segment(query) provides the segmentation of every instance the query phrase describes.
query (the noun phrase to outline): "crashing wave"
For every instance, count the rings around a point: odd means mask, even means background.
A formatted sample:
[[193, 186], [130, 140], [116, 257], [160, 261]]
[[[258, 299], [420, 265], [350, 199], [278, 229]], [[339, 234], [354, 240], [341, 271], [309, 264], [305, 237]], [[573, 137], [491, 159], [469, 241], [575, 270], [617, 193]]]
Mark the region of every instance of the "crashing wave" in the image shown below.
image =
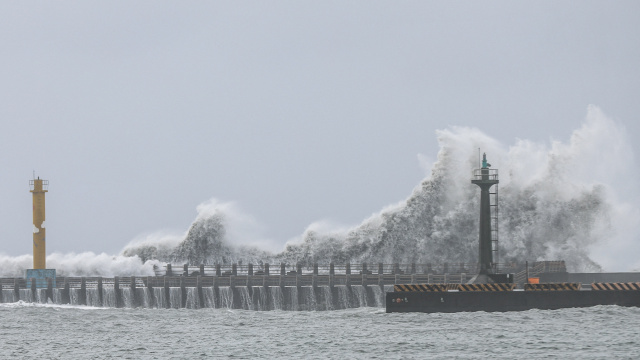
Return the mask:
[[[595, 152], [605, 158], [631, 152], [624, 130], [608, 119], [596, 107], [590, 106], [585, 124], [573, 133], [569, 143], [553, 142], [550, 147], [523, 140], [508, 148], [476, 129], [457, 127], [437, 132], [440, 150], [430, 175], [416, 188], [407, 200], [383, 210], [350, 229], [341, 231], [324, 230], [320, 224], [312, 224], [298, 241], [289, 242], [282, 252], [268, 252], [256, 246], [238, 245], [236, 236], [229, 236], [234, 211], [229, 211], [231, 204], [212, 201], [199, 207], [199, 214], [182, 240], [172, 247], [163, 242], [128, 245], [122, 253], [127, 256], [138, 255], [143, 261], [151, 259], [167, 262], [182, 262], [194, 264], [269, 263], [357, 263], [361, 262], [410, 263], [477, 262], [479, 190], [470, 183], [471, 170], [477, 167], [478, 148], [482, 148], [500, 171], [499, 200], [500, 215], [499, 228], [500, 239], [499, 262], [523, 262], [527, 260], [565, 260], [570, 271], [598, 271], [602, 269], [589, 253], [594, 245], [620, 236], [611, 220], [612, 210], [615, 206], [611, 189], [606, 183], [620, 168], [606, 169], [592, 158]], [[631, 215], [637, 224], [638, 211], [634, 210]]]

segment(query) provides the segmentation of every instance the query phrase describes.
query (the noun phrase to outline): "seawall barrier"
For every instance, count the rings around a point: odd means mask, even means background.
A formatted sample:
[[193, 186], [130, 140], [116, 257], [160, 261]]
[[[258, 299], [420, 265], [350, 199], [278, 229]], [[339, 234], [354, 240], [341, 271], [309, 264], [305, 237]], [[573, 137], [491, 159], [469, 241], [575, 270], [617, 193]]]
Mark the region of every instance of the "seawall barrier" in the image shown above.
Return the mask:
[[[55, 282], [48, 279], [45, 287], [38, 287], [34, 279], [16, 278], [0, 278], [0, 302], [7, 303], [19, 301], [121, 308], [220, 308], [258, 310], [333, 310], [365, 306], [385, 307], [385, 292], [393, 291], [393, 285], [404, 284], [464, 284], [478, 273], [479, 264], [373, 264], [331, 264], [323, 265], [281, 264], [274, 266], [265, 263], [261, 264], [192, 265], [186, 264], [181, 265], [169, 264], [154, 269], [156, 276], [98, 277], [57, 277]], [[525, 274], [525, 264], [500, 264], [503, 272]], [[534, 265], [532, 268], [549, 269], [548, 265], [560, 262], [546, 262], [546, 266]], [[555, 268], [566, 272], [563, 262]]]
[[56, 286], [49, 280], [46, 288], [36, 288], [34, 279], [12, 278], [0, 278], [2, 286], [0, 302], [6, 303], [18, 301], [123, 308], [220, 308], [258, 310], [333, 310], [365, 306], [384, 307], [384, 293], [392, 290], [394, 284], [441, 283], [464, 283], [473, 276], [465, 274], [409, 274], [403, 275], [343, 274], [339, 275], [275, 275], [183, 276], [115, 277], [111, 278], [93, 277], [57, 277]]

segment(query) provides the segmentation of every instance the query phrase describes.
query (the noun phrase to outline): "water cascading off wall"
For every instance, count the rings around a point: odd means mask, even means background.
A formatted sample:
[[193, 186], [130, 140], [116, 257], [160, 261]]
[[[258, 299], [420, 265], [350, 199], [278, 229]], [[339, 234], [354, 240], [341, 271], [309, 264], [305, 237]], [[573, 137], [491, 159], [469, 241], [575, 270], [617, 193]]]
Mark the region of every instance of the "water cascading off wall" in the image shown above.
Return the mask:
[[84, 291], [79, 288], [70, 288], [67, 296], [62, 289], [53, 289], [53, 300], [47, 298], [46, 289], [37, 289], [36, 298], [32, 298], [31, 289], [22, 289], [16, 294], [14, 290], [2, 289], [2, 303], [27, 302], [58, 304], [67, 304], [77, 306], [108, 307], [171, 309], [187, 308], [192, 309], [212, 308], [225, 309], [239, 309], [261, 311], [283, 310], [288, 311], [317, 311], [336, 310], [359, 307], [384, 307], [384, 293], [391, 290], [391, 286], [370, 286], [352, 285], [354, 286], [316, 287], [307, 286], [295, 287], [217, 287], [202, 287], [202, 303], [197, 288], [193, 287], [186, 287], [186, 299], [183, 301], [181, 287], [169, 287], [168, 296], [165, 288], [157, 287], [151, 289], [139, 288], [134, 292], [129, 289], [120, 289], [120, 301], [113, 286], [104, 286], [102, 290], [102, 302], [97, 288], [88, 288]]

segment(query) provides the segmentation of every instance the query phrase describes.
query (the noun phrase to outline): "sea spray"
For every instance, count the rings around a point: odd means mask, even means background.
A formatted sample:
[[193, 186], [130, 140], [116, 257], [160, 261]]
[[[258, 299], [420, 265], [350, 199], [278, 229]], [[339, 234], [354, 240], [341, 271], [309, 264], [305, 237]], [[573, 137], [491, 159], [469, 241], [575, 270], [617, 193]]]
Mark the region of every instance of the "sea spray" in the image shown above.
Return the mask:
[[[631, 161], [625, 154], [631, 150], [623, 130], [594, 107], [589, 107], [586, 123], [573, 133], [568, 143], [555, 141], [548, 145], [519, 140], [508, 148], [476, 129], [455, 127], [437, 132], [440, 150], [430, 175], [416, 188], [406, 201], [388, 207], [367, 219], [357, 226], [345, 231], [327, 231], [317, 224], [312, 224], [298, 241], [290, 242], [281, 253], [270, 253], [254, 247], [236, 245], [227, 228], [229, 215], [224, 212], [228, 204], [211, 201], [199, 214], [181, 243], [170, 252], [154, 258], [164, 262], [184, 261], [194, 264], [264, 263], [339, 263], [430, 263], [456, 262], [471, 263], [477, 262], [478, 190], [470, 184], [471, 170], [478, 167], [478, 147], [486, 152], [494, 167], [500, 170], [499, 200], [500, 210], [499, 233], [500, 237], [498, 262], [517, 262], [564, 259], [570, 271], [601, 271], [590, 250], [597, 244], [616, 241], [620, 236], [637, 237], [638, 226], [631, 226], [624, 235], [617, 232], [620, 228], [611, 215], [612, 209], [631, 208], [625, 222], [637, 224], [639, 219], [636, 205], [622, 203], [616, 199], [614, 188], [606, 182], [625, 176], [624, 170], [633, 164], [611, 166], [604, 160], [619, 157]], [[124, 255], [141, 255], [155, 252], [145, 247], [127, 246]]]
[[[97, 254], [90, 252], [72, 253], [65, 254], [57, 253], [53, 253], [47, 256], [47, 266], [56, 270], [56, 276], [101, 276], [105, 277], [122, 276], [154, 276], [154, 266], [159, 267], [161, 263], [157, 260], [151, 260], [143, 261], [136, 255], [127, 256], [121, 255], [114, 256], [103, 253]], [[5, 277], [23, 277], [25, 270], [33, 267], [33, 259], [32, 255], [25, 255], [14, 257], [0, 254], [0, 276]]]

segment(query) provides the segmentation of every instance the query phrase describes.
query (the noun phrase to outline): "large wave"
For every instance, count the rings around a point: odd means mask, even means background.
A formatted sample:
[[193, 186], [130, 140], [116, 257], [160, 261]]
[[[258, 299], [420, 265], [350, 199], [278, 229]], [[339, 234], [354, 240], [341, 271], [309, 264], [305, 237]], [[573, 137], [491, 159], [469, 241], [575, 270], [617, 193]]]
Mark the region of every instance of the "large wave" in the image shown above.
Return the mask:
[[[370, 216], [359, 225], [344, 229], [335, 228], [322, 221], [311, 224], [301, 236], [288, 242], [282, 251], [273, 251], [273, 243], [261, 237], [255, 221], [241, 211], [236, 204], [212, 199], [198, 206], [198, 215], [185, 234], [149, 234], [134, 240], [117, 256], [86, 254], [50, 255], [47, 260], [68, 275], [151, 275], [153, 266], [162, 262], [199, 264], [262, 263], [376, 263], [476, 263], [478, 256], [479, 189], [470, 183], [471, 170], [478, 167], [478, 148], [482, 149], [500, 173], [499, 196], [499, 262], [516, 262], [550, 260], [565, 260], [570, 271], [630, 270], [640, 268], [640, 261], [634, 255], [640, 251], [637, 180], [632, 149], [624, 128], [607, 117], [596, 106], [589, 106], [584, 124], [574, 131], [567, 142], [538, 143], [528, 140], [518, 140], [508, 147], [475, 128], [454, 127], [436, 132], [440, 149], [427, 177], [416, 187], [407, 199]], [[14, 257], [0, 257], [0, 268], [6, 277], [8, 269], [28, 268], [31, 257]]]
[[[198, 216], [180, 243], [169, 251], [162, 251], [154, 244], [129, 244], [122, 253], [128, 256], [137, 255], [144, 259], [156, 259], [166, 262], [180, 262], [212, 264], [277, 262], [298, 263], [360, 262], [409, 263], [477, 262], [479, 190], [470, 183], [471, 170], [478, 167], [478, 149], [482, 148], [501, 175], [499, 189], [500, 220], [499, 225], [500, 243], [499, 262], [520, 262], [536, 260], [565, 260], [571, 271], [601, 271], [603, 262], [610, 266], [620, 263], [620, 254], [607, 253], [605, 245], [626, 242], [638, 249], [637, 226], [639, 217], [637, 206], [618, 201], [613, 180], [621, 177], [629, 180], [628, 168], [634, 168], [632, 150], [623, 128], [608, 118], [596, 107], [590, 105], [585, 123], [574, 132], [567, 143], [555, 141], [548, 145], [520, 139], [512, 146], [506, 147], [477, 129], [458, 127], [437, 131], [440, 150], [430, 173], [405, 201], [389, 207], [363, 221], [360, 225], [344, 230], [330, 230], [321, 222], [310, 225], [300, 238], [287, 244], [283, 251], [274, 253], [262, 250], [257, 246], [239, 245], [235, 236], [230, 236], [234, 216], [227, 211], [233, 204], [212, 201], [200, 206]], [[639, 265], [626, 258], [627, 266]], [[593, 249], [599, 249], [599, 254], [593, 255]]]

